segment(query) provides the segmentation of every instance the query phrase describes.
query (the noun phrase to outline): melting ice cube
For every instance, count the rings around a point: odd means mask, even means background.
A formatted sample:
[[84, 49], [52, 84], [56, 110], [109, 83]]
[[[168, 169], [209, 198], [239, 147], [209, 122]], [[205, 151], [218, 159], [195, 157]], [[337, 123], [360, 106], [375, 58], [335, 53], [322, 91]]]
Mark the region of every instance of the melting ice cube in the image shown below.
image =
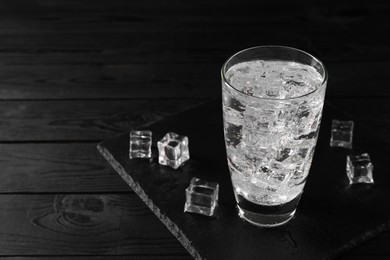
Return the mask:
[[188, 137], [179, 135], [173, 132], [169, 132], [157, 143], [159, 154], [159, 164], [169, 166], [176, 169], [191, 157], [189, 156]]
[[212, 216], [218, 204], [218, 200], [219, 184], [214, 182], [209, 182], [196, 178], [192, 178], [190, 185], [186, 190], [186, 201], [184, 211], [189, 212], [196, 213], [208, 216]]
[[352, 144], [353, 132], [354, 122], [352, 121], [345, 121], [333, 120], [332, 123], [330, 146], [335, 147], [342, 147], [350, 149], [352, 148]]
[[348, 155], [347, 157], [347, 161], [346, 170], [350, 183], [350, 184], [357, 183], [374, 183], [373, 176], [373, 164], [372, 164], [368, 153], [363, 153], [365, 154], [355, 155]]
[[137, 158], [151, 158], [151, 149], [152, 137], [152, 133], [151, 131], [143, 130], [140, 131], [134, 130], [130, 132], [130, 136], [129, 155], [130, 159]]

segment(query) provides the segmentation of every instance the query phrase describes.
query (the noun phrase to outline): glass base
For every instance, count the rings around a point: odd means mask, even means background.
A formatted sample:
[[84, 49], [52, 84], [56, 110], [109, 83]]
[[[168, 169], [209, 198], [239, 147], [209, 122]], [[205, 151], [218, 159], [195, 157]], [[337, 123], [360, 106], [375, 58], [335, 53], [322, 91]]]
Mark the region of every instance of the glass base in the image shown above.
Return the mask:
[[276, 227], [284, 224], [288, 222], [294, 216], [295, 210], [291, 212], [283, 214], [276, 215], [274, 214], [264, 214], [256, 213], [242, 209], [239, 205], [237, 205], [239, 212], [239, 217], [256, 226], [263, 227]]
[[284, 204], [278, 205], [262, 205], [256, 204], [246, 199], [242, 195], [236, 194], [237, 205], [239, 212], [239, 216], [243, 219], [254, 225], [261, 227], [274, 227], [282, 225], [288, 222], [293, 217], [300, 199], [300, 193], [296, 198]]

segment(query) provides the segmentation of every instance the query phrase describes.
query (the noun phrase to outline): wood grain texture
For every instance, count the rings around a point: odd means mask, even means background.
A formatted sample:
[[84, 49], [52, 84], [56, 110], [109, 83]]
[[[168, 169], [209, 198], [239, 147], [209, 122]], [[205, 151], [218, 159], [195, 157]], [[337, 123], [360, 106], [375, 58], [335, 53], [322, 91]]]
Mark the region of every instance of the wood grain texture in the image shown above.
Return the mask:
[[0, 101], [0, 116], [1, 120], [0, 129], [0, 142], [41, 141], [99, 141], [116, 135], [120, 133], [128, 132], [132, 129], [141, 128], [160, 120], [170, 115], [177, 113], [202, 102], [202, 100], [123, 100], [114, 101], [84, 100], [80, 101], [76, 100], [50, 101]]
[[221, 59], [220, 64], [165, 64], [161, 65], [149, 64], [137, 64], [73, 65], [9, 65], [0, 67], [1, 99], [116, 99], [149, 98], [206, 98], [220, 93], [221, 86], [219, 74], [223, 62]]
[[0, 226], [0, 255], [80, 255], [114, 255], [143, 256], [154, 256], [158, 255], [167, 256], [188, 256], [185, 251], [135, 194], [114, 195], [106, 194], [70, 194], [66, 195], [55, 194], [51, 195], [0, 195], [0, 216], [1, 222], [8, 224]]
[[97, 255], [91, 256], [74, 256], [76, 255], [68, 256], [63, 255], [61, 256], [46, 256], [40, 255], [42, 256], [27, 256], [7, 257], [3, 257], [3, 259], [12, 260], [106, 260], [104, 259], [113, 260], [130, 260], [128, 259], [135, 260], [192, 260], [193, 258], [189, 256], [181, 255], [157, 255], [153, 256], [145, 255], [124, 255], [120, 256], [116, 255], [107, 255], [101, 256]]
[[[0, 40], [0, 64], [9, 65], [54, 65], [133, 64], [142, 63], [165, 64], [173, 62], [177, 64], [200, 63], [222, 63], [228, 56], [242, 49], [259, 45], [275, 44], [292, 46], [308, 51], [327, 63], [332, 62], [373, 62], [380, 61], [385, 62], [390, 60], [390, 52], [387, 47], [389, 43], [387, 38], [378, 38], [375, 42], [369, 37], [363, 37], [357, 32], [352, 33], [346, 30], [335, 33], [331, 31], [325, 32], [315, 37], [310, 33], [304, 35], [297, 34], [293, 31], [285, 31], [289, 28], [281, 28], [271, 31], [264, 31], [263, 23], [256, 23], [250, 32], [237, 30], [233, 33], [239, 39], [248, 39], [244, 41], [226, 41], [221, 45], [221, 41], [229, 32], [219, 32], [223, 25], [212, 26], [215, 32], [204, 32], [201, 25], [198, 32], [188, 33], [184, 27], [178, 32], [173, 32], [144, 33], [145, 29], [136, 33], [97, 33], [93, 34], [89, 32], [81, 33], [62, 33], [54, 32], [48, 35], [40, 34], [4, 34]], [[169, 27], [177, 27], [177, 24], [166, 26]], [[252, 34], [255, 29], [258, 33]]]
[[[133, 30], [137, 28], [126, 28], [126, 24], [132, 24], [152, 23], [159, 20], [170, 22], [191, 20], [200, 23], [207, 21], [222, 22], [216, 20], [215, 16], [231, 18], [223, 22], [230, 24], [238, 22], [244, 24], [248, 21], [267, 21], [274, 20], [274, 26], [282, 25], [287, 20], [291, 21], [291, 26], [304, 25], [314, 30], [315, 26], [305, 23], [311, 21], [331, 26], [332, 31], [342, 30], [337, 23], [352, 27], [357, 24], [362, 24], [362, 31], [370, 29], [368, 24], [364, 25], [363, 20], [371, 17], [375, 21], [386, 20], [385, 16], [375, 16], [375, 14], [382, 14], [390, 9], [387, 4], [373, 1], [346, 1], [342, 4], [332, 5], [327, 1], [319, 1], [315, 3], [306, 0], [298, 3], [289, 3], [281, 0], [269, 2], [244, 1], [232, 8], [229, 4], [235, 2], [231, 0], [224, 1], [225, 5], [218, 1], [210, 2], [204, 0], [195, 2], [168, 1], [164, 2], [154, 0], [150, 1], [133, 1], [131, 5], [126, 1], [111, 1], [109, 5], [104, 1], [95, 1], [93, 6], [88, 1], [84, 2], [74, 1], [40, 1], [19, 3], [6, 0], [0, 7], [0, 11], [3, 15], [5, 21], [12, 18], [19, 18], [20, 23], [9, 22], [14, 26], [2, 25], [1, 29], [13, 32], [22, 32], [24, 28], [39, 32], [50, 32], [50, 28], [56, 28], [79, 30], [93, 29], [98, 32], [109, 31], [109, 27], [115, 23], [120, 27], [116, 30]], [[29, 26], [21, 22], [25, 20], [30, 20], [34, 23]], [[91, 28], [96, 24], [100, 23], [104, 28]], [[167, 29], [162, 23], [155, 30], [162, 28]], [[46, 23], [45, 27], [38, 26]], [[212, 30], [212, 28], [203, 28], [207, 30]], [[282, 3], [284, 8], [279, 8]], [[317, 28], [322, 31], [325, 28]]]
[[97, 152], [95, 143], [87, 143], [83, 144], [75, 143], [51, 143], [49, 144], [0, 144], [0, 193], [48, 193], [97, 192], [127, 192], [131, 193], [132, 191], [123, 181], [113, 169], [102, 159], [101, 155]]
[[[292, 2], [278, 1], [243, 1], [238, 5], [232, 0], [220, 2], [199, 1], [195, 2], [165, 1], [132, 1], [130, 5], [127, 1], [94, 1], [93, 6], [89, 2], [71, 1], [41, 1], [4, 2], [0, 6], [0, 13], [2, 17], [0, 47], [1, 63], [49, 63], [53, 64], [76, 63], [136, 62], [199, 61], [215, 62], [219, 59], [224, 59], [235, 51], [254, 45], [275, 44], [283, 44], [302, 48], [326, 61], [368, 61], [389, 60], [390, 52], [388, 48], [389, 40], [383, 33], [387, 28], [389, 6], [385, 3], [369, 1], [351, 1], [333, 4], [328, 1], [313, 2], [309, 1]], [[230, 35], [229, 40], [221, 41]]]

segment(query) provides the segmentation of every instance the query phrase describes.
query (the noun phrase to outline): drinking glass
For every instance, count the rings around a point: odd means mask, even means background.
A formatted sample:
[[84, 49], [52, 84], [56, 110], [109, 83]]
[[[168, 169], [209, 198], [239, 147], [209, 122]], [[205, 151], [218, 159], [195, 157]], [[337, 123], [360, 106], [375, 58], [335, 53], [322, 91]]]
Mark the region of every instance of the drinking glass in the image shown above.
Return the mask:
[[278, 226], [288, 222], [294, 215], [304, 187], [310, 168], [319, 132], [320, 125], [327, 81], [327, 72], [322, 62], [308, 53], [298, 49], [284, 46], [259, 46], [240, 51], [229, 58], [223, 65], [221, 72], [222, 80], [223, 112], [224, 133], [228, 164], [235, 196], [240, 217], [252, 224], [264, 227]]

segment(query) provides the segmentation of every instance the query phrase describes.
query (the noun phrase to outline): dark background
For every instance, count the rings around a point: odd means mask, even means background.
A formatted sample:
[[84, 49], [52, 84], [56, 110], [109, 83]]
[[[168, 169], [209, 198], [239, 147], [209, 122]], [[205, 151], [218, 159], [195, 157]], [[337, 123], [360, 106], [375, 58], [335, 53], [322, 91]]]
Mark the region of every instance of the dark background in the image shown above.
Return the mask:
[[[3, 1], [0, 5], [0, 222], [0, 256], [22, 259], [60, 258], [69, 259], [97, 259], [100, 254], [102, 259], [190, 259], [189, 254], [97, 152], [96, 145], [99, 141], [127, 132], [132, 128], [140, 128], [220, 95], [220, 67], [227, 57], [244, 48], [259, 45], [287, 45], [305, 50], [324, 62], [329, 72], [327, 99], [346, 110], [353, 119], [363, 124], [385, 140], [390, 141], [390, 90], [387, 76], [390, 62], [389, 27], [390, 5], [384, 1], [287, 1], [274, 0], [260, 1], [218, 1], [202, 0], [192, 1], [126, 0], [68, 1], [47, 0], [31, 1]], [[390, 233], [387, 232], [349, 252], [339, 259], [388, 259], [390, 255]]]

